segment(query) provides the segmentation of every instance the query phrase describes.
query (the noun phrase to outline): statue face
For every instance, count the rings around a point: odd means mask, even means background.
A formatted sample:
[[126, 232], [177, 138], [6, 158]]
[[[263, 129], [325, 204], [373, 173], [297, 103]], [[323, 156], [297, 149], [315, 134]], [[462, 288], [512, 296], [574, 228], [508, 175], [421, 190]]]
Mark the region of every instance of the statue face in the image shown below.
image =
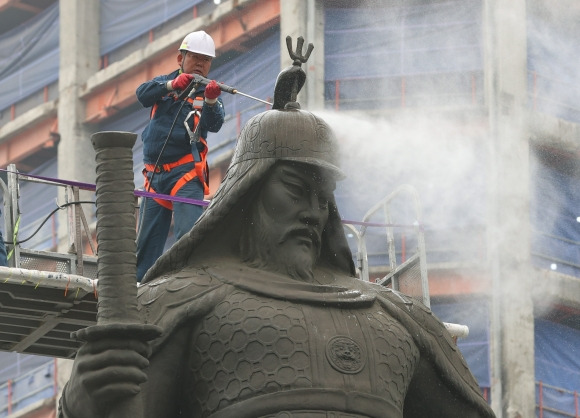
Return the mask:
[[322, 233], [329, 216], [328, 202], [332, 195], [335, 185], [333, 180], [325, 177], [323, 172], [316, 167], [304, 164], [282, 162], [276, 165], [264, 182], [253, 208], [251, 227], [248, 228], [249, 240], [249, 250], [244, 256], [251, 264], [273, 270], [290, 274], [294, 278], [305, 280], [312, 280], [312, 270], [320, 254]]

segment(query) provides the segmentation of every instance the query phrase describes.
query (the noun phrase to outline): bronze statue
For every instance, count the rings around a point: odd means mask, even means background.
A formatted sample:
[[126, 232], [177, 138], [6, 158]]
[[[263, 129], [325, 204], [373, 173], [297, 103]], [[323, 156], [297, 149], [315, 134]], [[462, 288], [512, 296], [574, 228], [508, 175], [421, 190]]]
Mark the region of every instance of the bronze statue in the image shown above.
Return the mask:
[[98, 418], [112, 416], [116, 403], [141, 392], [144, 417], [278, 418], [355, 418], [494, 417], [466, 363], [441, 322], [423, 304], [389, 289], [357, 279], [334, 198], [335, 181], [344, 176], [339, 168], [336, 139], [327, 123], [290, 100], [284, 107], [263, 112], [248, 121], [240, 135], [236, 151], [224, 180], [211, 203], [192, 230], [163, 255], [145, 277], [138, 293], [138, 308], [143, 323], [160, 327], [162, 335], [149, 343], [137, 339], [107, 338], [86, 343], [78, 352], [73, 373], [61, 399], [61, 418]]

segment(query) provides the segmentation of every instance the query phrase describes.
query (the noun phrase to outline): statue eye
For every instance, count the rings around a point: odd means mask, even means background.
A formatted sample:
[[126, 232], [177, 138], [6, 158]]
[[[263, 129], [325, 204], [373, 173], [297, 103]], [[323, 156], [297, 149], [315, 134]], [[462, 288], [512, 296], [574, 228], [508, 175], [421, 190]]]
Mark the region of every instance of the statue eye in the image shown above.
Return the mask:
[[296, 198], [301, 197], [304, 193], [304, 189], [303, 185], [293, 182], [286, 181], [284, 184], [286, 189], [292, 196]]

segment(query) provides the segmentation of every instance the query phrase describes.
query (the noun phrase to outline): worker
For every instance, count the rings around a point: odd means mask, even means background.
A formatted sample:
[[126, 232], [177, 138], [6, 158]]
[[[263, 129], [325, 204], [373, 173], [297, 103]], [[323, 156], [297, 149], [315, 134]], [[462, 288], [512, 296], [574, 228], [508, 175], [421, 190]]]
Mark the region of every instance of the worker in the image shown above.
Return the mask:
[[[195, 75], [207, 77], [215, 54], [215, 44], [210, 35], [203, 31], [195, 31], [186, 36], [179, 48], [177, 58], [179, 68], [170, 74], [158, 76], [140, 85], [136, 92], [138, 100], [144, 107], [151, 108], [149, 123], [142, 132], [145, 185], [145, 191], [202, 201], [205, 195], [209, 194], [206, 156], [208, 149], [206, 140], [208, 132], [218, 132], [223, 123], [225, 114], [219, 85], [213, 79], [206, 86], [193, 80]], [[137, 281], [141, 279], [163, 252], [173, 216], [174, 234], [177, 239], [189, 231], [200, 216], [203, 210], [201, 205], [144, 197], [140, 207], [139, 231], [137, 241]]]

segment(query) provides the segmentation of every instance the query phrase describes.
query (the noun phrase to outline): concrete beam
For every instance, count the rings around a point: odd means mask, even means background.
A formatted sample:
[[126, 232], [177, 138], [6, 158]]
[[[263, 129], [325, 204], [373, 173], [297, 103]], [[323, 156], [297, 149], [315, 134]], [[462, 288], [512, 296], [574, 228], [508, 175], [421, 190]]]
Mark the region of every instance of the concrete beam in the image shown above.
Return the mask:
[[41, 148], [54, 145], [56, 140], [59, 139], [57, 118], [56, 113], [56, 104], [52, 102], [34, 109], [28, 112], [18, 119], [7, 124], [0, 129], [0, 166], [4, 167], [11, 163], [19, 161], [26, 157], [35, 153]]
[[536, 270], [533, 277], [535, 285], [533, 289], [533, 293], [534, 305], [539, 312], [549, 309], [556, 305], [564, 306], [575, 309], [580, 309], [580, 279], [576, 277], [565, 275], [554, 271], [546, 270]]
[[30, 130], [43, 120], [56, 117], [58, 104], [57, 101], [50, 101], [42, 104], [30, 110], [13, 120], [0, 127], [0, 144], [11, 140], [14, 136], [24, 132]]
[[491, 296], [491, 277], [481, 270], [473, 270], [452, 270], [440, 271], [430, 270], [428, 275], [429, 279], [429, 293], [431, 297], [441, 297], [473, 295], [480, 295]]
[[565, 152], [575, 154], [580, 158], [580, 124], [563, 120], [553, 116], [536, 112], [528, 116], [530, 135], [530, 140], [537, 145], [558, 148]]

